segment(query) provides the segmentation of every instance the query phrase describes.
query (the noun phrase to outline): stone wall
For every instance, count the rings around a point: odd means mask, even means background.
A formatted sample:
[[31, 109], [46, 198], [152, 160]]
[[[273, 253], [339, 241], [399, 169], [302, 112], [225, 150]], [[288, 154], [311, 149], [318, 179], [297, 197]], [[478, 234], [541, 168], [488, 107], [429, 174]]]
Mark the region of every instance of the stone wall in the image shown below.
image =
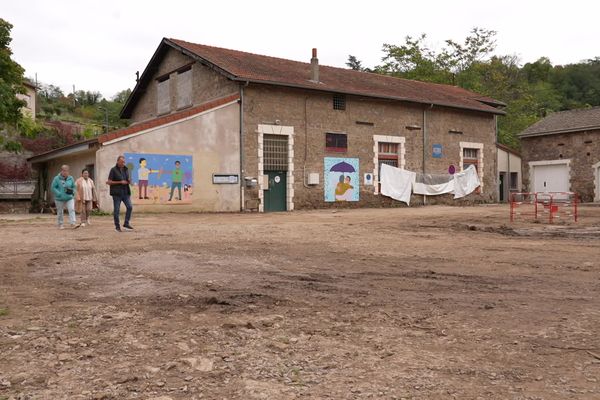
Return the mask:
[[530, 171], [529, 162], [566, 159], [570, 159], [570, 190], [579, 194], [581, 200], [585, 202], [593, 201], [598, 178], [594, 176], [593, 166], [600, 162], [600, 130], [586, 131], [521, 138], [523, 166], [523, 185], [525, 190], [532, 190], [530, 183]]
[[[244, 89], [244, 140], [245, 176], [258, 177], [258, 138], [257, 129], [259, 124], [271, 124], [294, 128], [294, 208], [339, 207], [340, 203], [328, 203], [324, 202], [323, 183], [324, 157], [351, 157], [360, 159], [360, 201], [344, 203], [345, 207], [380, 206], [396, 206], [401, 204], [386, 197], [374, 193], [376, 187], [363, 185], [363, 173], [374, 172], [374, 135], [405, 137], [405, 168], [414, 171], [441, 174], [447, 174], [449, 165], [453, 163], [459, 169], [461, 157], [460, 142], [474, 142], [483, 144], [484, 186], [481, 194], [474, 194], [461, 201], [455, 201], [449, 196], [427, 197], [427, 203], [442, 202], [456, 204], [468, 202], [495, 201], [497, 196], [495, 129], [494, 115], [437, 107], [421, 106], [416, 104], [346, 96], [346, 110], [334, 110], [332, 106], [332, 94], [304, 90], [251, 84]], [[328, 131], [348, 134], [348, 148], [346, 153], [326, 153], [325, 148], [325, 135]], [[320, 184], [314, 187], [305, 187], [304, 171], [320, 173]], [[425, 166], [423, 163], [423, 129], [408, 130], [407, 126], [422, 127], [424, 111], [426, 122]], [[245, 200], [255, 201], [259, 196], [257, 187], [245, 190]], [[443, 157], [438, 159], [431, 156], [433, 143], [442, 145]], [[415, 196], [414, 202], [422, 202], [422, 196]], [[462, 133], [449, 133], [451, 129]]]
[[192, 58], [169, 47], [164, 56], [160, 61], [156, 69], [151, 76], [144, 90], [132, 112], [131, 119], [132, 123], [136, 123], [157, 117], [157, 77], [169, 76], [170, 113], [177, 111], [177, 70], [193, 62], [191, 66], [192, 78], [192, 106], [204, 103], [204, 102], [238, 92], [238, 85], [200, 63], [194, 63]]

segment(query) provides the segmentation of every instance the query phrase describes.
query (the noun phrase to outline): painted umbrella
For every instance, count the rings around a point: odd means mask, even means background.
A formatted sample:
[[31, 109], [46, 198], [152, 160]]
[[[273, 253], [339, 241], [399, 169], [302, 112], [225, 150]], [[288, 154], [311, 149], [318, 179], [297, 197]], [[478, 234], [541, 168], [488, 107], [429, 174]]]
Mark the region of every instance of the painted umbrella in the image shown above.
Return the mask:
[[331, 167], [330, 172], [335, 172], [350, 173], [355, 172], [355, 171], [354, 167], [350, 164], [345, 162], [341, 162], [336, 164]]

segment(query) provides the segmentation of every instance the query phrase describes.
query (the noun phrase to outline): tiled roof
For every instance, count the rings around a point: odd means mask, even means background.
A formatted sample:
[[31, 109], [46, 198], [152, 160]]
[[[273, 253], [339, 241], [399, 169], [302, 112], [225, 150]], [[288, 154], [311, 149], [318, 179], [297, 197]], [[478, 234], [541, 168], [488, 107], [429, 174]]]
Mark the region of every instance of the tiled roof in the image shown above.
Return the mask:
[[311, 81], [311, 64], [307, 63], [192, 43], [176, 39], [163, 39], [163, 43], [182, 51], [199, 61], [209, 65], [233, 80], [246, 81], [356, 95], [444, 106], [500, 114], [505, 113], [496, 107], [505, 105], [504, 103], [459, 87], [397, 78], [384, 75], [322, 65], [319, 66], [319, 82]]
[[210, 101], [187, 109], [179, 112], [162, 116], [146, 121], [118, 130], [104, 134], [98, 137], [98, 140], [101, 144], [115, 139], [133, 134], [169, 123], [171, 123], [226, 104], [240, 99], [239, 94], [236, 93], [231, 95]]
[[520, 137], [536, 136], [561, 133], [574, 132], [593, 129], [600, 129], [600, 107], [593, 107], [595, 108], [578, 109], [553, 113], [532, 125], [519, 134]]
[[319, 67], [319, 82], [311, 82], [311, 64], [307, 63], [192, 43], [176, 39], [168, 39], [165, 43], [171, 43], [184, 49], [230, 74], [234, 79], [275, 84], [366, 96], [386, 98], [469, 109], [502, 114], [503, 112], [488, 104], [502, 105], [502, 103], [459, 87], [397, 78], [383, 75], [321, 65]]

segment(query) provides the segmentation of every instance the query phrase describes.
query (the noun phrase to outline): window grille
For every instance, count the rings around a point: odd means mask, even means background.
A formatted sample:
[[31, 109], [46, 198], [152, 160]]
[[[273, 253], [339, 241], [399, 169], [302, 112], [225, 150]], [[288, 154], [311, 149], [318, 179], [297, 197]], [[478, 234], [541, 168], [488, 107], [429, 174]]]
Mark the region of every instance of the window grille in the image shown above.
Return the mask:
[[263, 142], [263, 153], [264, 171], [287, 171], [288, 167], [288, 137], [283, 135], [264, 135]]
[[345, 110], [346, 108], [346, 97], [343, 95], [333, 95], [333, 109], [336, 110]]

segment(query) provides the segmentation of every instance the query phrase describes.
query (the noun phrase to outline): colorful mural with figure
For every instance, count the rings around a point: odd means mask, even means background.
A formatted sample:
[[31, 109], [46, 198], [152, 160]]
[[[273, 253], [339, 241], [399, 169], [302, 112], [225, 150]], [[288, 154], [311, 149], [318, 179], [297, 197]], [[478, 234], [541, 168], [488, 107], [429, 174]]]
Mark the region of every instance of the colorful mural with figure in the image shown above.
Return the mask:
[[129, 169], [132, 182], [132, 192], [131, 199], [134, 204], [191, 204], [193, 191], [193, 157], [189, 155], [142, 153], [125, 153], [126, 164]]
[[345, 201], [359, 201], [359, 158], [344, 158], [326, 157], [324, 160], [324, 196], [326, 202]]

